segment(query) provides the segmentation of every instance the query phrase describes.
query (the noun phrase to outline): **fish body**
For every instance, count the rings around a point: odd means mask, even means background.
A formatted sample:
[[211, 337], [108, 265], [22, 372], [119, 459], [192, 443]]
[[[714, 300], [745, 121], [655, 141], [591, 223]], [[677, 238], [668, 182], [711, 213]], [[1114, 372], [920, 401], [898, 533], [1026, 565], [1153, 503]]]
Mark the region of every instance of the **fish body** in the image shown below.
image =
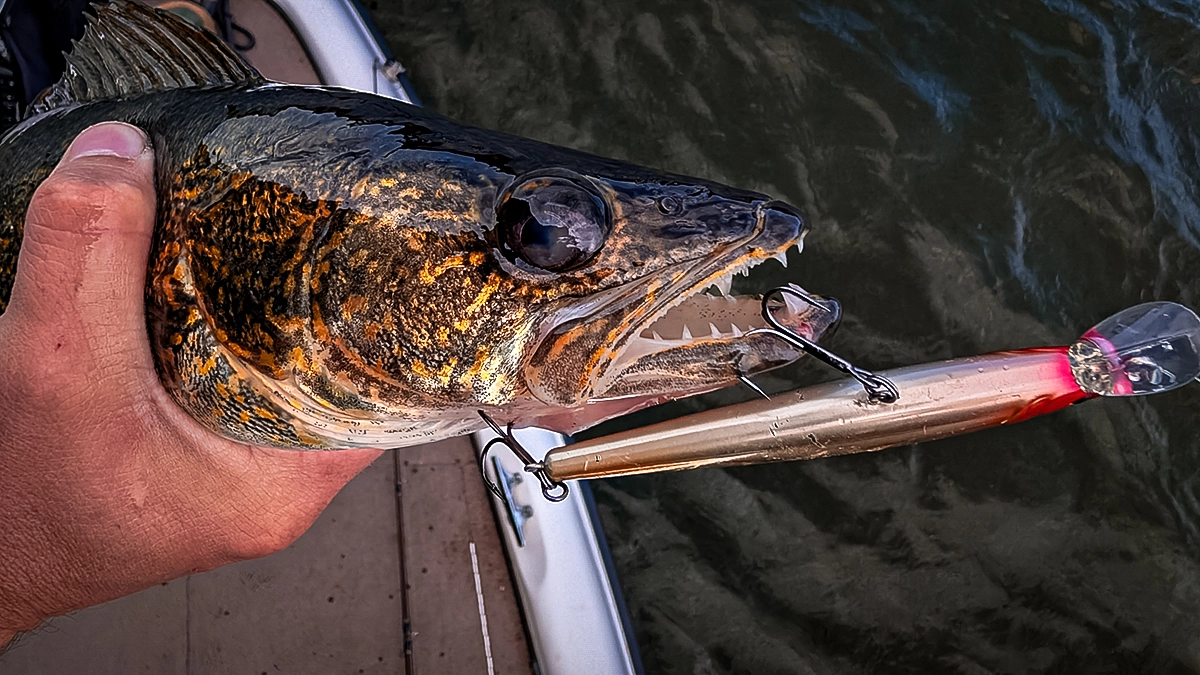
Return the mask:
[[[158, 373], [181, 407], [218, 433], [247, 442], [295, 448], [398, 447], [473, 431], [482, 409], [498, 419], [571, 431], [650, 404], [724, 386], [740, 376], [787, 363], [799, 355], [768, 336], [743, 334], [759, 324], [757, 299], [706, 296], [710, 285], [726, 288], [733, 273], [781, 254], [801, 240], [807, 225], [796, 211], [763, 195], [602, 158], [518, 137], [462, 125], [407, 104], [362, 92], [267, 82], [212, 37], [155, 11], [123, 2], [101, 8], [69, 60], [68, 74], [0, 144], [0, 311], [9, 297], [28, 200], [79, 132], [95, 123], [117, 119], [145, 129], [156, 148], [158, 208], [146, 288], [147, 325]], [[817, 338], [837, 316], [808, 307], [781, 307], [778, 317], [810, 338]]]

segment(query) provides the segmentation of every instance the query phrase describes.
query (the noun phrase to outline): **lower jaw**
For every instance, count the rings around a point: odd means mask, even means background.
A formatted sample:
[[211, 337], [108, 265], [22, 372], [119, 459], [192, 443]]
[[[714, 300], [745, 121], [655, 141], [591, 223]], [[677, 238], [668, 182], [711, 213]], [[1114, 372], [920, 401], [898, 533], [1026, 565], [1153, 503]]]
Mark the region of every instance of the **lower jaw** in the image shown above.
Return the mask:
[[686, 361], [666, 361], [638, 364], [636, 374], [627, 370], [614, 377], [613, 383], [582, 405], [523, 416], [517, 423], [521, 426], [538, 426], [565, 433], [573, 433], [611, 419], [656, 405], [709, 392], [737, 384], [740, 375], [754, 375], [792, 363], [803, 354], [768, 335], [747, 336], [737, 341], [706, 345], [702, 342], [691, 346], [692, 357]]

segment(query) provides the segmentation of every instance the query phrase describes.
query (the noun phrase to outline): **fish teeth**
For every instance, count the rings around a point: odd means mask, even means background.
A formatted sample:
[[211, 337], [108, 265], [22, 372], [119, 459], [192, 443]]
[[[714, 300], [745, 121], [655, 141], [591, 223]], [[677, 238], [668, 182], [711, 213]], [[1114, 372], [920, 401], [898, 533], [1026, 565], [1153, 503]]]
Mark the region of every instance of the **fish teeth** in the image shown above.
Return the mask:
[[[786, 293], [782, 295], [790, 313], [795, 316], [803, 313], [808, 307], [808, 302], [798, 297]], [[788, 286], [793, 289], [800, 292], [805, 292], [800, 287], [793, 283], [789, 283]]]
[[740, 327], [733, 323], [732, 328], [732, 333], [734, 337], [741, 337], [745, 334]]
[[714, 281], [713, 286], [716, 287], [723, 296], [728, 296], [731, 294], [732, 278], [727, 276], [724, 276]]
[[651, 331], [653, 339], [657, 340], [658, 341], [664, 341], [664, 339], [660, 334], [655, 331]]
[[710, 337], [715, 338], [719, 338], [723, 335], [714, 324], [710, 322], [709, 324], [710, 332]]
[[682, 331], [682, 340], [692, 340], [693, 337], [688, 326], [685, 324]]
[[788, 265], [787, 252], [784, 250], [772, 257], [778, 261], [786, 268]]

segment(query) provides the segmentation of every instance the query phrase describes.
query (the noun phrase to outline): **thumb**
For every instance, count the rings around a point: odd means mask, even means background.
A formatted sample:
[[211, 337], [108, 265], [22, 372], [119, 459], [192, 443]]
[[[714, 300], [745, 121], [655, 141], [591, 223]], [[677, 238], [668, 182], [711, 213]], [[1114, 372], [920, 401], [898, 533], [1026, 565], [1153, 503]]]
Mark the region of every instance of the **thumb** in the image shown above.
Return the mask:
[[124, 123], [107, 122], [86, 129], [72, 143], [55, 169], [36, 191], [29, 205], [11, 301], [12, 308], [32, 318], [80, 320], [85, 324], [101, 324], [119, 333], [134, 328], [144, 332], [143, 291], [148, 251], [155, 221], [154, 160], [146, 135], [140, 130]]

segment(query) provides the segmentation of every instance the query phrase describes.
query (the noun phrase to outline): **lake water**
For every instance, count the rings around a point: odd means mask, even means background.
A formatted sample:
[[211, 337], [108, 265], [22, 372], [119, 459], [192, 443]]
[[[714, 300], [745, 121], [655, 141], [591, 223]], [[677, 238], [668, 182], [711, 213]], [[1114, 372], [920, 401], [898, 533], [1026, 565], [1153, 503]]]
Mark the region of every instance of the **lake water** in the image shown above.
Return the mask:
[[[881, 368], [1008, 348], [1065, 343], [1118, 309], [1157, 298], [1197, 307], [1200, 295], [1200, 4], [1178, 0], [951, 0], [751, 1], [641, 0], [637, 2], [374, 0], [367, 4], [428, 107], [462, 121], [774, 194], [804, 209], [815, 222], [805, 250], [786, 271], [772, 263], [739, 289], [761, 291], [786, 280], [840, 299], [848, 314], [830, 346], [863, 366]], [[790, 464], [659, 475], [599, 482], [594, 488], [648, 673], [1188, 673], [1200, 671], [1200, 384], [1155, 398], [1093, 402], [1014, 427], [868, 455]], [[600, 432], [752, 397], [738, 388], [640, 414]], [[757, 381], [774, 392], [832, 376], [816, 364], [799, 364]]]

